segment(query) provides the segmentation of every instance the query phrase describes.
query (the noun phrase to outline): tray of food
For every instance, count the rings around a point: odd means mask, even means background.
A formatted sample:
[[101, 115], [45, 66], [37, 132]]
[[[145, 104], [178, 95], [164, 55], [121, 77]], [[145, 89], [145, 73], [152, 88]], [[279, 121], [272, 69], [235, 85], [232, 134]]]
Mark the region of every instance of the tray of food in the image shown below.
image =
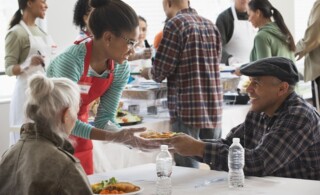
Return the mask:
[[153, 82], [140, 82], [139, 85], [127, 85], [125, 89], [123, 90], [122, 94], [122, 98], [134, 99], [153, 100], [157, 99], [166, 98], [167, 94], [167, 88], [166, 83], [161, 83], [161, 84]]
[[129, 182], [126, 182], [118, 181], [113, 177], [107, 180], [103, 180], [100, 182], [92, 184], [91, 185], [92, 190], [95, 195], [100, 194], [105, 194], [112, 195], [116, 194], [131, 195], [138, 194], [142, 192], [143, 190], [143, 188]]
[[141, 116], [134, 114], [133, 114], [128, 111], [122, 110], [118, 110], [116, 118], [116, 122], [121, 126], [126, 126], [138, 124], [142, 122], [143, 118]]

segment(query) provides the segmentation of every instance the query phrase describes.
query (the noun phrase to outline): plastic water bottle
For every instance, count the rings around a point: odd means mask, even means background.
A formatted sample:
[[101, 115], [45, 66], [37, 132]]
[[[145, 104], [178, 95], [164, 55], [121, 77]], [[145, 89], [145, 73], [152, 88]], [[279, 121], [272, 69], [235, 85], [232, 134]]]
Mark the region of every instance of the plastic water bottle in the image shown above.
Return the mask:
[[240, 139], [238, 138], [233, 138], [233, 143], [230, 147], [229, 149], [228, 162], [229, 171], [228, 176], [229, 187], [232, 188], [244, 187], [244, 174], [243, 170], [244, 164], [244, 150], [240, 143]]
[[168, 145], [161, 145], [161, 150], [159, 154], [157, 155], [156, 160], [157, 181], [156, 184], [156, 194], [159, 195], [171, 195], [172, 191], [171, 177], [172, 171], [172, 161], [173, 163], [172, 157], [168, 150]]

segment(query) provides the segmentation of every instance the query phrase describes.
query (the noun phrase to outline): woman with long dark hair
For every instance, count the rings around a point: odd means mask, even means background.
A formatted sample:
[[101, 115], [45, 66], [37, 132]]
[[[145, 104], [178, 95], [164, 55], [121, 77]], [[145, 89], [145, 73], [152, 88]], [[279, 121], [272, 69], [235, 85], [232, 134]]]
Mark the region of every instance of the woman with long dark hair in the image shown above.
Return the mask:
[[254, 45], [250, 55], [250, 61], [255, 61], [263, 58], [275, 56], [288, 58], [294, 61], [295, 59], [294, 55], [295, 47], [295, 43], [293, 37], [285, 23], [283, 18], [280, 12], [267, 0], [251, 0], [248, 4], [248, 8], [249, 20], [253, 25], [255, 27], [260, 28], [254, 40]]
[[5, 39], [5, 60], [6, 74], [10, 76], [16, 76], [17, 78], [10, 106], [10, 127], [19, 127], [26, 121], [24, 114], [25, 91], [27, 87], [27, 79], [32, 75], [40, 72], [44, 73], [44, 66], [49, 64], [44, 61], [49, 61], [54, 44], [50, 36], [37, 25], [36, 24], [36, 18], [44, 19], [46, 11], [48, 7], [46, 1], [42, 0], [18, 0], [19, 8], [14, 15], [10, 23], [8, 32]]

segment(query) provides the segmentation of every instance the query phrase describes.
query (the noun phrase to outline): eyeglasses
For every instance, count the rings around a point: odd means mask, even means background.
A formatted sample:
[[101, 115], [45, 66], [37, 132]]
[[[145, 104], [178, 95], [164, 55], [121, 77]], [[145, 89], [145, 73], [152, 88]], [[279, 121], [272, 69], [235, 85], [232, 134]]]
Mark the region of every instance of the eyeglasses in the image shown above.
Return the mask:
[[130, 50], [134, 48], [138, 43], [138, 41], [135, 41], [131, 40], [125, 36], [121, 34], [120, 33], [120, 37], [126, 41], [128, 46], [129, 51]]

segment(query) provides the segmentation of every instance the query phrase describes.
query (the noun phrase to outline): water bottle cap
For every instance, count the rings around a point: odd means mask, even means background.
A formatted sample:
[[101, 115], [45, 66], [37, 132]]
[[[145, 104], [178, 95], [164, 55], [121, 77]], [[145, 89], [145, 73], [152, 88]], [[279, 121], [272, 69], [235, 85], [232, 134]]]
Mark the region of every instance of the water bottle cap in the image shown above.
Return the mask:
[[161, 145], [160, 148], [162, 150], [168, 150], [168, 145]]
[[240, 138], [233, 138], [233, 143], [240, 143]]

